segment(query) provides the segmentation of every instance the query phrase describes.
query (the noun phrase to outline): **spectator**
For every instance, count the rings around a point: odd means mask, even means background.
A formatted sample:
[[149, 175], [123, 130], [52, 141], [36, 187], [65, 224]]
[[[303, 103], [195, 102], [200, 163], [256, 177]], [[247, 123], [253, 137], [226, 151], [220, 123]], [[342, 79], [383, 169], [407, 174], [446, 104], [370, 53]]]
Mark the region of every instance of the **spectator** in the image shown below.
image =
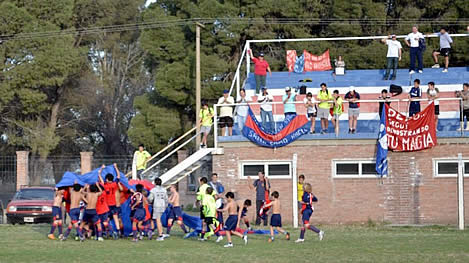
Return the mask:
[[345, 73], [345, 63], [342, 57], [342, 56], [339, 55], [338, 57], [339, 58], [334, 61], [334, 71], [333, 75], [344, 75]]
[[356, 92], [354, 87], [352, 86], [351, 86], [348, 93], [346, 93], [345, 98], [349, 103], [348, 115], [349, 123], [349, 129], [348, 133], [356, 133], [357, 121], [360, 111], [359, 106], [360, 108], [360, 103], [356, 101], [360, 101], [360, 96], [358, 92]]
[[[469, 83], [464, 83], [463, 86], [463, 90], [461, 91], [456, 91], [456, 96], [460, 98], [462, 98], [462, 112], [460, 112], [460, 128], [457, 130], [460, 131], [464, 129], [464, 117], [466, 118], [466, 122], [469, 121]], [[465, 130], [465, 131], [469, 131], [469, 124], [468, 124]]]
[[334, 90], [332, 95], [334, 100], [333, 113], [333, 115], [331, 120], [333, 125], [334, 125], [336, 137], [337, 136], [339, 135], [339, 118], [343, 111], [343, 99], [340, 97], [339, 92], [338, 90]]
[[241, 89], [240, 92], [240, 99], [236, 102], [239, 104], [243, 104], [241, 105], [237, 105], [236, 110], [236, 121], [239, 131], [242, 132], [242, 130], [246, 121], [247, 116], [249, 108], [248, 104], [247, 103], [252, 101], [251, 99], [246, 97], [246, 94], [245, 89]]
[[136, 165], [137, 173], [137, 177], [140, 181], [142, 178], [142, 174], [143, 172], [146, 168], [147, 163], [149, 160], [151, 156], [144, 148], [144, 144], [140, 144], [138, 147], [138, 152], [137, 150], [134, 154], [134, 158], [136, 158]]
[[408, 47], [410, 47], [410, 65], [409, 74], [414, 74], [415, 72], [415, 61], [417, 58], [418, 62], [418, 71], [419, 73], [423, 73], [423, 64], [422, 55], [423, 51], [422, 50], [423, 46], [420, 42], [421, 39], [425, 39], [422, 33], [418, 32], [418, 28], [417, 26], [413, 26], [412, 28], [412, 32], [408, 34], [406, 38], [405, 37], [405, 42]]
[[420, 81], [419, 79], [415, 79], [414, 82], [414, 87], [412, 87], [408, 95], [409, 101], [410, 99], [409, 112], [409, 117], [411, 117], [417, 113], [421, 112], [420, 111], [420, 101], [416, 101], [416, 100], [421, 98], [422, 97], [421, 92], [421, 90], [419, 86], [420, 85]]
[[296, 108], [294, 103], [296, 99], [296, 92], [292, 95], [291, 87], [286, 87], [285, 90], [286, 93], [287, 94], [283, 95], [282, 100], [284, 104], [284, 113], [285, 117], [290, 116], [296, 116]]
[[268, 128], [266, 124], [267, 123], [266, 119], [268, 118], [269, 119], [270, 129], [272, 131], [274, 131], [274, 122], [272, 110], [272, 106], [271, 102], [273, 101], [273, 96], [269, 94], [268, 93], [267, 88], [262, 88], [262, 94], [260, 94], [258, 98], [258, 102], [261, 103], [260, 109], [262, 124], [262, 126], [267, 130]]
[[449, 55], [451, 51], [451, 45], [453, 42], [452, 38], [450, 36], [446, 31], [446, 29], [442, 28], [441, 28], [440, 32], [434, 34], [438, 36], [439, 36], [440, 48], [439, 50], [434, 50], [432, 54], [435, 64], [431, 67], [434, 68], [440, 68], [440, 66], [438, 60], [438, 56], [440, 55], [444, 56], [445, 60], [445, 67], [443, 71], [441, 71], [445, 73], [448, 72], [449, 60]]
[[388, 80], [391, 69], [392, 67], [393, 71], [393, 72], [390, 78], [391, 80], [395, 80], [396, 78], [396, 73], [398, 66], [398, 61], [401, 61], [402, 50], [402, 46], [400, 42], [397, 39], [396, 35], [392, 34], [388, 39], [382, 39], [381, 41], [388, 46], [387, 56], [386, 71], [385, 75], [382, 80]]
[[201, 148], [206, 148], [207, 144], [207, 138], [211, 130], [212, 124], [213, 124], [214, 110], [207, 105], [209, 104], [205, 101], [202, 101], [202, 108], [199, 113], [200, 122], [201, 128], [200, 127], [200, 132], [202, 135]]
[[317, 116], [317, 112], [316, 108], [317, 103], [313, 96], [311, 92], [308, 92], [306, 96], [303, 101], [305, 106], [307, 109], [307, 117], [310, 118], [311, 124], [311, 128], [310, 133], [313, 134], [315, 133], [315, 121]]
[[317, 99], [320, 102], [318, 107], [318, 111], [317, 115], [321, 120], [321, 134], [325, 134], [327, 132], [328, 128], [328, 121], [329, 111], [331, 107], [331, 105], [330, 101], [334, 100], [332, 95], [327, 89], [327, 85], [325, 83], [321, 83], [320, 88], [321, 86], [321, 89], [318, 94]]
[[[265, 199], [265, 194], [267, 190], [267, 193], [270, 189], [270, 183], [265, 176], [264, 172], [260, 171], [259, 170], [258, 175], [259, 178], [254, 181], [254, 183], [252, 183], [251, 177], [248, 177], [248, 185], [251, 190], [256, 190], [256, 220], [255, 224], [259, 226], [261, 219], [259, 212]], [[266, 216], [263, 220], [264, 226], [267, 226], [267, 218]]]
[[381, 92], [381, 96], [377, 98], [380, 100], [385, 100], [385, 102], [379, 102], [379, 118], [381, 119], [382, 112], [384, 108], [384, 103], [386, 103], [389, 107], [391, 103], [390, 101], [387, 101], [392, 97], [388, 96], [388, 92], [387, 89], [383, 89]]
[[251, 50], [249, 50], [249, 53], [254, 64], [255, 65], [254, 70], [254, 74], [256, 82], [256, 94], [259, 93], [261, 87], [266, 87], [266, 80], [267, 70], [269, 73], [271, 77], [272, 75], [271, 70], [267, 61], [264, 60], [264, 53], [260, 53], [258, 58], [254, 57]]
[[428, 82], [427, 97], [429, 99], [429, 103], [434, 103], [435, 109], [434, 114], [435, 112], [435, 128], [437, 131], [438, 124], [439, 106], [439, 100], [438, 102], [439, 94], [439, 89], [435, 87], [435, 83], [433, 82]]
[[225, 89], [223, 92], [223, 96], [219, 99], [217, 104], [222, 104], [227, 105], [229, 106], [221, 106], [220, 111], [219, 127], [221, 128], [221, 135], [225, 137], [225, 130], [227, 126], [228, 128], [228, 132], [229, 136], [232, 136], [233, 118], [233, 109], [232, 105], [234, 104], [234, 98], [231, 96], [229, 96], [229, 91]]

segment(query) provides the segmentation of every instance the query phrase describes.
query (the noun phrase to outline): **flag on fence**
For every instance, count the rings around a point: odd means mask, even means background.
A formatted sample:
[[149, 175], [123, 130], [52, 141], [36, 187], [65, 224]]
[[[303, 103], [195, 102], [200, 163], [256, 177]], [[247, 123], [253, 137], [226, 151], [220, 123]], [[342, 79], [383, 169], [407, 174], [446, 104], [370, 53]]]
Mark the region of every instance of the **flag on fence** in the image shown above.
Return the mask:
[[383, 109], [381, 113], [381, 117], [379, 129], [379, 135], [377, 143], [376, 166], [376, 171], [380, 177], [387, 175], [388, 171], [388, 164], [387, 160], [388, 148], [388, 144], [386, 128], [387, 123], [386, 108], [387, 107], [383, 107]]

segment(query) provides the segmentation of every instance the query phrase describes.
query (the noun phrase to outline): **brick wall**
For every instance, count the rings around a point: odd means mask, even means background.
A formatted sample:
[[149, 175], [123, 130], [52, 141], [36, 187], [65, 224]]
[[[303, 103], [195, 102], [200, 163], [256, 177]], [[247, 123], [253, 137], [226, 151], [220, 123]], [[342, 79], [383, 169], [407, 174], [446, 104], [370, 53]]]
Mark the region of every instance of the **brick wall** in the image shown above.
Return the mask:
[[[237, 199], [249, 198], [255, 201], [255, 192], [248, 189], [247, 180], [239, 178], [239, 165], [241, 161], [254, 160], [264, 161], [273, 160], [292, 160], [294, 152], [298, 155], [297, 174], [304, 174], [307, 182], [313, 184], [313, 192], [319, 198], [312, 220], [316, 222], [335, 224], [365, 222], [369, 219], [376, 221], [403, 224], [456, 224], [458, 216], [457, 207], [457, 178], [433, 178], [433, 158], [457, 157], [458, 152], [469, 157], [469, 139], [453, 138], [449, 139], [439, 139], [439, 145], [432, 149], [418, 152], [404, 153], [390, 152], [388, 156], [389, 164], [389, 176], [382, 179], [375, 178], [367, 179], [362, 178], [356, 179], [332, 178], [332, 159], [350, 159], [373, 158], [376, 150], [375, 140], [323, 140], [297, 141], [290, 145], [275, 150], [256, 146], [248, 142], [221, 143], [225, 154], [213, 156], [213, 171], [218, 173], [220, 179], [227, 190], [235, 192]], [[271, 179], [272, 190], [279, 190], [282, 208], [282, 216], [285, 223], [291, 223], [293, 219], [292, 198], [292, 179]], [[469, 204], [466, 203], [466, 217], [469, 216]], [[250, 217], [254, 220], [254, 207], [250, 211]], [[469, 190], [464, 192], [468, 196]], [[464, 183], [469, 183], [468, 178]]]

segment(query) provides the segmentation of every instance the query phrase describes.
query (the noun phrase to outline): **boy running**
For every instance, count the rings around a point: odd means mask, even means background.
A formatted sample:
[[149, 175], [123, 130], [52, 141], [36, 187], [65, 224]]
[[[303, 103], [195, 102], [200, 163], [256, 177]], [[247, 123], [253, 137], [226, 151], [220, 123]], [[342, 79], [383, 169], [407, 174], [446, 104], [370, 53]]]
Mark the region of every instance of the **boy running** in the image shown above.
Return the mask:
[[77, 237], [83, 236], [82, 235], [82, 230], [78, 223], [80, 219], [80, 202], [84, 200], [84, 196], [82, 190], [82, 186], [75, 181], [73, 187], [69, 187], [70, 197], [70, 212], [69, 210], [70, 222], [68, 228], [62, 240], [62, 241], [66, 240], [74, 226], [77, 231]]
[[229, 215], [224, 225], [224, 228], [228, 243], [223, 247], [228, 248], [233, 247], [231, 236], [231, 234], [238, 236], [244, 240], [245, 245], [247, 244], [248, 240], [248, 239], [247, 235], [244, 235], [236, 231], [237, 226], [239, 226], [238, 206], [236, 202], [234, 200], [234, 193], [232, 192], [227, 192], [225, 196], [227, 199], [227, 203], [224, 209], [220, 209], [217, 211], [223, 212], [227, 211]]
[[252, 228], [250, 226], [249, 218], [247, 217], [248, 207], [249, 207], [253, 204], [252, 203], [250, 199], [246, 199], [243, 204], [242, 209], [239, 209], [238, 214], [239, 212], [238, 216], [239, 220], [238, 221], [237, 228], [239, 228], [240, 221], [243, 220], [247, 228], [247, 230], [252, 230]]
[[309, 229], [318, 234], [319, 238], [319, 240], [322, 240], [324, 236], [324, 232], [320, 230], [314, 226], [309, 223], [309, 220], [314, 210], [314, 208], [312, 205], [313, 202], [317, 202], [318, 200], [314, 194], [312, 194], [312, 188], [311, 184], [307, 183], [304, 186], [304, 192], [302, 200], [303, 207], [302, 210], [302, 216], [303, 226], [301, 229], [300, 238], [294, 242], [299, 243], [304, 241], [305, 229]]
[[170, 211], [167, 227], [167, 234], [169, 237], [171, 229], [171, 228], [174, 221], [179, 225], [185, 234], [187, 234], [187, 231], [183, 223], [182, 212], [180, 205], [179, 199], [179, 195], [176, 184], [172, 184], [170, 187], [171, 195], [169, 198], [169, 202], [172, 206], [171, 213]]
[[288, 232], [281, 228], [282, 227], [280, 211], [281, 211], [280, 205], [279, 194], [276, 190], [271, 195], [274, 199], [273, 201], [265, 206], [266, 208], [272, 206], [272, 209], [273, 213], [271, 217], [270, 232], [271, 237], [270, 237], [268, 241], [269, 243], [274, 241], [274, 228], [275, 226], [276, 230], [284, 234], [287, 240], [290, 240], [290, 235]]
[[[213, 188], [209, 187], [206, 188], [206, 193], [203, 197], [202, 201], [203, 209], [202, 208], [204, 218], [202, 231], [201, 234], [200, 241], [204, 241], [209, 237], [214, 234], [218, 236], [219, 236], [218, 231], [218, 222], [215, 217], [217, 209], [216, 208], [216, 204], [215, 199], [213, 195]], [[205, 226], [207, 226], [209, 230], [207, 234], [204, 230]]]
[[[91, 223], [90, 226], [96, 226], [97, 230], [98, 241], [103, 241], [102, 234], [102, 230], [100, 220], [96, 211], [96, 207], [99, 197], [103, 192], [97, 183], [90, 186], [85, 187], [85, 195], [84, 199], [87, 204], [84, 214], [83, 220], [81, 223], [81, 227], [82, 229], [87, 222]], [[80, 241], [84, 241], [84, 237], [82, 234], [80, 237]]]
[[62, 230], [62, 211], [61, 207], [63, 200], [64, 190], [60, 190], [56, 188], [55, 190], [55, 194], [54, 199], [52, 210], [53, 221], [51, 227], [50, 234], [49, 232], [48, 238], [52, 240], [56, 240], [55, 239], [54, 233], [57, 226], [59, 234], [59, 239], [63, 239]]

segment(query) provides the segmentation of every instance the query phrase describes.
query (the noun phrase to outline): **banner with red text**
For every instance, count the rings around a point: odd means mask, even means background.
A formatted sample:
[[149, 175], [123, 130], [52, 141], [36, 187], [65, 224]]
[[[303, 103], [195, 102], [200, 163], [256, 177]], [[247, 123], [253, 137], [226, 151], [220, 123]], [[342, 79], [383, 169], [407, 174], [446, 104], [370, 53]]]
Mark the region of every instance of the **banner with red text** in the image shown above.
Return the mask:
[[[308, 53], [311, 57], [307, 60], [305, 54], [305, 71], [323, 71], [332, 69], [330, 60], [329, 49], [322, 54], [323, 55], [317, 56]], [[306, 51], [304, 52], [307, 53]]]
[[296, 50], [287, 50], [287, 67], [289, 71], [290, 72], [294, 71], [295, 61], [296, 63], [297, 55]]
[[437, 145], [436, 129], [435, 124], [434, 104], [431, 103], [422, 111], [411, 117], [408, 117], [402, 114], [385, 104], [386, 124], [387, 142], [389, 150], [398, 151], [416, 151], [431, 148]]

